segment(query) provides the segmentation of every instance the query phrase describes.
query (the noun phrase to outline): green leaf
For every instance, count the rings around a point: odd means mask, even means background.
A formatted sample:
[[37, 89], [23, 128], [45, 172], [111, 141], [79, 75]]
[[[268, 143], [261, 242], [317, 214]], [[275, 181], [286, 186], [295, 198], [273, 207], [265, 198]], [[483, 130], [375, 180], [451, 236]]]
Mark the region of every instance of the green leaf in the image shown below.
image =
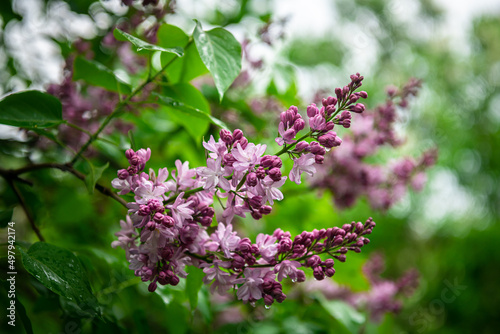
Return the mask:
[[117, 28], [114, 29], [113, 34], [116, 39], [120, 41], [128, 41], [136, 47], [136, 50], [139, 54], [143, 50], [148, 52], [153, 51], [158, 51], [175, 54], [179, 57], [181, 57], [185, 54], [182, 48], [178, 46], [168, 48], [164, 48], [159, 46], [148, 43], [121, 30]]
[[186, 291], [189, 301], [191, 309], [192, 310], [196, 309], [198, 302], [198, 294], [203, 284], [203, 280], [204, 274], [202, 269], [197, 268], [193, 266], [188, 266], [188, 275], [186, 279]]
[[240, 73], [241, 69], [241, 46], [231, 33], [222, 28], [216, 28], [209, 31], [203, 31], [200, 23], [196, 21], [196, 26], [193, 35], [199, 54], [203, 62], [210, 72], [213, 78], [221, 101], [225, 92]]
[[44, 127], [50, 127], [62, 123], [62, 106], [60, 101], [55, 97], [49, 94], [38, 91], [32, 90], [30, 91], [24, 91], [17, 93], [11, 94], [3, 98], [0, 102], [0, 123], [3, 124], [27, 128]]
[[80, 307], [85, 306], [85, 309], [90, 310], [96, 314], [98, 313], [98, 303], [96, 298], [92, 293], [87, 274], [77, 257], [71, 252], [65, 249], [43, 242], [37, 242], [31, 246], [27, 252], [21, 247], [18, 247], [22, 255], [22, 259], [25, 269], [47, 288], [52, 291], [78, 304]]
[[186, 308], [180, 303], [174, 300], [168, 304], [167, 309], [168, 318], [165, 322], [167, 328], [169, 333], [173, 333], [180, 334], [186, 333], [188, 329], [188, 321], [187, 316], [188, 314]]
[[173, 47], [177, 45], [188, 45], [184, 51], [184, 57], [173, 59], [175, 55], [164, 53], [161, 54], [161, 63], [163, 67], [172, 60], [172, 63], [168, 67], [165, 72], [169, 79], [169, 82], [175, 83], [182, 82], [188, 82], [199, 76], [209, 72], [201, 59], [195, 44], [193, 43], [189, 43], [189, 38], [182, 29], [172, 25], [164, 24], [158, 29], [158, 45], [165, 47]]
[[91, 85], [102, 87], [110, 91], [126, 94], [131, 93], [131, 87], [126, 83], [121, 80], [114, 74], [112, 70], [108, 68], [104, 65], [98, 62], [80, 57], [76, 57], [74, 64], [73, 80], [83, 80]]
[[357, 311], [351, 306], [343, 301], [337, 300], [328, 300], [322, 295], [318, 294], [317, 298], [323, 307], [329, 314], [343, 325], [346, 329], [352, 333], [358, 333], [361, 327], [365, 321], [365, 315]]
[[12, 221], [13, 209], [13, 208], [14, 207], [10, 208], [0, 211], [0, 228], [4, 228], [7, 227], [7, 224]]
[[134, 137], [133, 132], [134, 131], [130, 130], [128, 132], [128, 136], [130, 141], [131, 147], [135, 152], [136, 150], [136, 146]]
[[90, 194], [94, 193], [95, 186], [97, 182], [102, 175], [103, 171], [108, 168], [109, 164], [109, 162], [108, 162], [104, 165], [100, 167], [95, 166], [89, 161], [88, 160], [88, 164], [90, 167], [90, 171], [85, 178], [85, 183]]
[[223, 122], [210, 115], [210, 111], [209, 104], [201, 93], [194, 87], [187, 83], [180, 83], [173, 85], [164, 87], [164, 93], [161, 95], [152, 93], [159, 98], [159, 103], [165, 107], [171, 119], [184, 127], [195, 140], [199, 140], [207, 130], [210, 122], [222, 128], [228, 128]]

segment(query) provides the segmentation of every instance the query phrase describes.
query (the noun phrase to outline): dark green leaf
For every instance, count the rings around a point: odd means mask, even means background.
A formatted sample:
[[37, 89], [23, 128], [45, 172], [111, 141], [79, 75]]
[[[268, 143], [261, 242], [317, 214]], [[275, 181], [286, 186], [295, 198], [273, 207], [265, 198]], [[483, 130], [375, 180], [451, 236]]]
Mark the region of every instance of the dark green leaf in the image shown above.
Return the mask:
[[3, 228], [7, 227], [7, 224], [12, 221], [13, 208], [8, 208], [10, 209], [7, 209], [0, 211], [0, 228]]
[[50, 290], [76, 303], [81, 307], [85, 306], [85, 309], [90, 310], [97, 314], [98, 310], [97, 300], [92, 293], [89, 281], [86, 273], [77, 257], [68, 250], [43, 242], [37, 242], [31, 246], [27, 252], [20, 247], [20, 251], [22, 255], [22, 259], [25, 269], [46, 287]]
[[110, 91], [128, 94], [131, 92], [131, 87], [126, 83], [117, 78], [113, 71], [102, 64], [92, 60], [88, 60], [81, 57], [76, 57], [74, 64], [73, 80], [77, 80], [81, 79], [90, 84], [95, 86], [102, 87]]
[[318, 299], [320, 303], [323, 307], [329, 314], [343, 325], [348, 330], [352, 333], [358, 333], [362, 325], [365, 321], [365, 315], [356, 311], [353, 307], [346, 303], [342, 301], [338, 300], [328, 300], [322, 295], [318, 295]]
[[173, 301], [168, 304], [167, 309], [168, 319], [165, 323], [170, 333], [182, 334], [187, 332], [188, 328], [187, 310], [182, 304], [178, 302], [174, 299]]
[[191, 265], [188, 269], [188, 275], [186, 279], [186, 291], [189, 301], [191, 309], [192, 310], [196, 309], [198, 302], [198, 294], [203, 284], [203, 280], [204, 274], [202, 270]]
[[199, 54], [203, 62], [210, 72], [213, 78], [221, 100], [222, 100], [224, 93], [229, 87], [239, 74], [241, 70], [241, 46], [231, 33], [222, 28], [216, 28], [209, 31], [203, 31], [200, 23], [196, 21], [196, 26], [193, 35]]
[[85, 183], [90, 194], [94, 194], [94, 189], [97, 182], [102, 175], [103, 171], [109, 166], [109, 162], [108, 162], [104, 165], [100, 167], [94, 166], [91, 162], [87, 162], [90, 167], [90, 171], [85, 178]]
[[165, 48], [142, 41], [142, 40], [116, 28], [113, 33], [113, 34], [116, 39], [120, 41], [129, 41], [135, 46], [138, 53], [143, 50], [150, 51], [158, 51], [175, 54], [179, 57], [181, 57], [185, 54], [182, 48], [178, 46], [175, 47]]
[[[175, 83], [182, 82], [188, 82], [201, 75], [208, 73], [208, 70], [201, 59], [195, 44], [191, 43], [184, 49], [184, 57], [174, 59], [174, 55], [166, 53], [162, 53], [161, 58], [161, 63], [163, 67], [172, 60], [172, 62], [165, 71], [169, 79], [169, 82]], [[189, 37], [179, 28], [173, 25], [163, 24], [158, 31], [158, 45], [165, 47], [172, 47], [178, 45], [187, 45], [189, 41]]]
[[30, 91], [24, 91], [17, 93], [11, 94], [3, 98], [0, 102], [0, 123], [8, 125], [30, 128], [39, 127], [49, 127], [62, 123], [62, 106], [60, 101], [55, 97], [49, 94], [38, 91], [32, 90]]

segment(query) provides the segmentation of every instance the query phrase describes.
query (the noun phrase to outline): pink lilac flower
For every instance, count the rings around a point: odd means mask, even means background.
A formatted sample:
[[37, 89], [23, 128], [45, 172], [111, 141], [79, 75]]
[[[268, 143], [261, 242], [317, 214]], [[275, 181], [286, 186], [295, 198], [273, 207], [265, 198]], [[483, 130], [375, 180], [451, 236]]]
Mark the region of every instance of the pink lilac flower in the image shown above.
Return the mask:
[[210, 289], [212, 294], [216, 292], [220, 295], [225, 295], [230, 288], [234, 285], [235, 277], [228, 272], [221, 269], [222, 268], [227, 269], [231, 267], [231, 262], [225, 262], [215, 259], [213, 263], [205, 263], [200, 266], [203, 270], [206, 275], [203, 279], [204, 284], [208, 285], [211, 284]]
[[316, 168], [314, 167], [315, 161], [315, 155], [312, 153], [307, 153], [298, 158], [294, 159], [294, 165], [289, 175], [291, 181], [300, 184], [301, 182], [301, 174], [306, 173], [311, 176], [316, 172]]
[[239, 287], [237, 291], [237, 295], [238, 299], [248, 302], [250, 300], [257, 300], [262, 298], [262, 285], [264, 281], [262, 277], [269, 269], [253, 268], [246, 268], [244, 271], [244, 277], [235, 280], [234, 283], [239, 284], [243, 283], [243, 285]]
[[182, 227], [182, 223], [187, 219], [192, 219], [192, 216], [195, 212], [190, 208], [191, 204], [190, 202], [186, 202], [183, 198], [185, 192], [181, 192], [177, 197], [175, 201], [172, 205], [167, 206], [171, 211], [174, 219], [178, 227]]
[[211, 134], [209, 141], [207, 142], [203, 142], [203, 144], [204, 148], [210, 152], [212, 152], [208, 155], [213, 159], [216, 159], [220, 157], [223, 157], [225, 155], [223, 154], [227, 152], [226, 144], [220, 139], [216, 142], [212, 135]]
[[277, 277], [280, 282], [285, 278], [289, 277], [292, 281], [292, 282], [296, 282], [298, 279], [298, 271], [300, 270], [296, 269], [302, 266], [301, 265], [298, 261], [289, 260], [285, 260], [275, 266], [274, 272], [278, 275]]
[[277, 238], [266, 234], [260, 233], [259, 235], [258, 233], [256, 240], [256, 244], [259, 248], [260, 253], [263, 259], [267, 261], [267, 262], [271, 262], [275, 259], [274, 258], [277, 253], [279, 245], [276, 242]]
[[179, 160], [176, 160], [175, 164], [177, 169], [177, 177], [173, 171], [172, 176], [177, 182], [178, 189], [185, 190], [194, 186], [195, 182], [194, 178], [196, 175], [196, 170], [190, 169], [189, 166], [189, 162], [187, 161], [183, 163]]
[[236, 160], [233, 164], [234, 169], [238, 171], [245, 171], [259, 163], [260, 158], [264, 153], [267, 146], [264, 144], [260, 144], [256, 145], [252, 143], [248, 143], [245, 149], [238, 143], [235, 150], [234, 148], [231, 152], [233, 156]]
[[207, 190], [213, 190], [217, 185], [221, 188], [226, 191], [230, 191], [231, 186], [228, 180], [223, 176], [228, 176], [226, 171], [221, 165], [221, 157], [219, 157], [215, 160], [211, 158], [207, 159], [207, 167], [201, 167], [197, 170], [198, 176], [202, 177], [203, 183], [203, 188]]
[[219, 243], [221, 249], [224, 253], [227, 258], [232, 258], [231, 251], [235, 250], [239, 243], [240, 239], [232, 229], [233, 228], [231, 224], [228, 224], [226, 227], [223, 223], [219, 223], [216, 232], [211, 235], [212, 240]]
[[255, 194], [263, 197], [264, 202], [268, 201], [272, 205], [274, 204], [274, 200], [281, 200], [284, 198], [282, 193], [279, 189], [285, 182], [287, 178], [283, 176], [280, 181], [276, 182], [272, 180], [269, 176], [266, 176], [254, 189]]

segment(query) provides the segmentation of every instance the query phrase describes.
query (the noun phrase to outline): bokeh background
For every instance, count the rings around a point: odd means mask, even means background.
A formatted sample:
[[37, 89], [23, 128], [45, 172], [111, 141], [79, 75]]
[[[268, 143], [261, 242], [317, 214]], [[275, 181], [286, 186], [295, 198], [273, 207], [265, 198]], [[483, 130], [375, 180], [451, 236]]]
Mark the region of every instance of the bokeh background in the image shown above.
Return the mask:
[[[426, 184], [422, 192], [409, 192], [388, 211], [374, 210], [363, 197], [347, 210], [336, 207], [329, 192], [285, 189], [285, 199], [267, 219], [257, 222], [247, 218], [237, 226], [252, 236], [280, 227], [295, 234], [307, 229], [327, 227], [372, 216], [378, 225], [367, 248], [337, 266], [334, 282], [357, 292], [371, 288], [360, 267], [376, 252], [384, 255], [387, 267], [382, 276], [394, 280], [413, 267], [420, 273], [419, 285], [412, 295], [400, 298], [404, 305], [398, 314], [388, 313], [377, 321], [370, 321], [353, 332], [382, 333], [497, 333], [500, 326], [500, 295], [498, 285], [500, 277], [500, 151], [500, 3], [496, 1], [407, 0], [401, 1], [362, 0], [284, 1], [247, 0], [201, 1], [175, 1], [175, 13], [166, 15], [166, 21], [191, 32], [196, 18], [208, 26], [224, 26], [244, 45], [244, 72], [221, 105], [216, 103], [215, 91], [200, 78], [198, 84], [211, 104], [212, 113], [258, 139], [272, 136], [278, 113], [293, 103], [304, 107], [319, 94], [332, 94], [334, 87], [344, 85], [349, 75], [358, 71], [365, 76], [364, 89], [370, 94], [366, 104], [371, 108], [384, 101], [384, 88], [389, 85], [401, 86], [411, 77], [422, 79], [422, 88], [409, 107], [398, 115], [397, 132], [407, 140], [400, 148], [382, 150], [375, 160], [381, 162], [407, 155], [415, 157], [428, 148], [438, 147], [439, 155], [436, 165], [428, 171]], [[338, 333], [354, 331], [346, 325], [353, 316], [338, 313], [314, 292], [287, 286], [291, 299], [268, 310], [243, 306], [228, 300], [210, 300], [205, 290], [200, 291], [198, 309], [191, 311], [174, 302], [184, 287], [151, 294], [127, 269], [123, 251], [109, 248], [125, 212], [120, 205], [99, 194], [89, 196], [83, 184], [58, 171], [40, 171], [32, 174], [35, 186], [23, 190], [47, 241], [75, 252], [88, 270], [93, 288], [105, 310], [104, 319], [93, 318], [69, 305], [25, 272], [18, 276], [18, 299], [23, 303], [35, 333], [59, 333], [81, 329], [85, 332], [161, 332], [282, 333]], [[90, 40], [97, 60], [110, 63], [112, 55], [99, 45], [111, 27], [132, 17], [131, 10], [114, 0], [97, 2], [82, 1], [3, 0], [0, 5], [0, 95], [28, 88], [44, 89], [63, 80], [65, 60], [74, 48], [73, 41]], [[174, 159], [189, 160], [192, 167], [204, 164], [203, 148], [182, 128], [172, 123], [170, 119], [148, 109], [124, 117], [135, 126], [134, 135], [139, 147], [152, 147], [151, 167], [173, 166]], [[40, 159], [40, 146], [33, 145], [37, 138], [4, 125], [0, 129], [0, 159], [4, 168], [15, 168]], [[102, 143], [96, 148], [95, 159], [111, 165], [101, 181], [109, 184], [115, 170], [123, 167], [126, 136], [110, 133], [109, 137], [122, 143], [117, 149]], [[19, 242], [31, 243], [37, 240], [4, 180], [0, 180], [2, 208], [12, 208]], [[44, 158], [63, 159], [63, 152], [43, 151]], [[116, 74], [126, 77], [127, 73], [118, 67]], [[218, 131], [210, 127], [206, 135]], [[22, 325], [14, 329], [22, 333]]]

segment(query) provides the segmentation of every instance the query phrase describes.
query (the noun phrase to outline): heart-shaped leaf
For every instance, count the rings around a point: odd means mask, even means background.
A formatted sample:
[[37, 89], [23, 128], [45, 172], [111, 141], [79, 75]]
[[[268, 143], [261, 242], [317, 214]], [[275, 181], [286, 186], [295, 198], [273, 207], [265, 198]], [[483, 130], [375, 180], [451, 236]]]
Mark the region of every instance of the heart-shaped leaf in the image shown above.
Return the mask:
[[241, 46], [230, 32], [222, 28], [216, 28], [209, 31], [203, 31], [200, 23], [196, 21], [196, 26], [193, 35], [199, 54], [203, 62], [210, 72], [213, 78], [221, 101], [225, 92], [240, 73], [241, 69]]
[[3, 124], [28, 128], [45, 127], [50, 127], [62, 123], [62, 106], [60, 101], [55, 97], [46, 93], [34, 90], [29, 90], [8, 95], [0, 101], [0, 123]]

